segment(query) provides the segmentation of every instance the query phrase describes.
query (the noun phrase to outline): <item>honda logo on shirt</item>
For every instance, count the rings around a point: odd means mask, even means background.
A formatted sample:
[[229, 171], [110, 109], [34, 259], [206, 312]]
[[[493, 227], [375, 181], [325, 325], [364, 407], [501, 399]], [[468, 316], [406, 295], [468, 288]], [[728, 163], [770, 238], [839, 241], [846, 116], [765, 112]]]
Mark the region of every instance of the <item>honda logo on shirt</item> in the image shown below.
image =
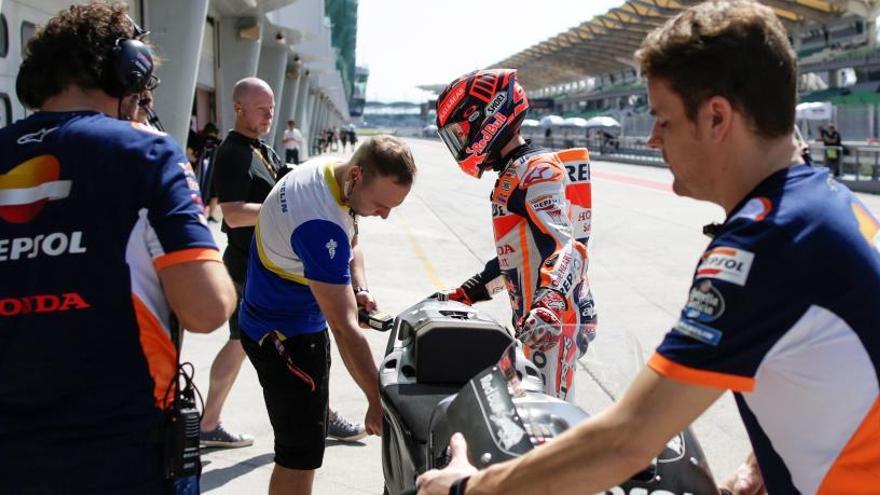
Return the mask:
[[0, 297], [0, 316], [15, 316], [23, 314], [38, 313], [45, 313], [86, 309], [91, 307], [80, 294], [73, 292], [61, 294], [47, 294], [18, 297]]

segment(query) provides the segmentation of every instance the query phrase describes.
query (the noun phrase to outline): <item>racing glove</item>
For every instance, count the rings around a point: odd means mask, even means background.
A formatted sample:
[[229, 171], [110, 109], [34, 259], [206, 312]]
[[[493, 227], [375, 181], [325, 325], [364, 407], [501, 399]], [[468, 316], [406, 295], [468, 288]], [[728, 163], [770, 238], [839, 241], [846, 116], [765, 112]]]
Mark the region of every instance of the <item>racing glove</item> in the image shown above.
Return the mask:
[[452, 289], [446, 289], [435, 294], [439, 300], [448, 300], [457, 301], [469, 305], [482, 301], [491, 299], [490, 295], [483, 279], [482, 272], [466, 280], [460, 287]]
[[517, 326], [516, 335], [517, 339], [534, 350], [544, 352], [551, 349], [557, 345], [559, 336], [562, 332], [563, 313], [567, 306], [565, 299], [561, 292], [551, 289], [542, 288], [538, 290], [536, 297], [528, 313], [523, 316]]
[[452, 289], [448, 289], [440, 291], [435, 294], [438, 300], [448, 300], [460, 302], [468, 305], [472, 305], [474, 301], [467, 295], [463, 288], [460, 287]]

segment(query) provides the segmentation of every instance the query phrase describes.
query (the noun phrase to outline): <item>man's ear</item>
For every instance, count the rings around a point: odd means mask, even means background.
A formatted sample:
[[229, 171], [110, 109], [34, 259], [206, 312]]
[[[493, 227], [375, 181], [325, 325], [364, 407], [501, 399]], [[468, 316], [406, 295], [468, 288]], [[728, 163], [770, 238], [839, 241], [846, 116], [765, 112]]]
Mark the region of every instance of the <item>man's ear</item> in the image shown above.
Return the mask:
[[361, 166], [353, 163], [350, 172], [350, 177], [352, 181], [356, 181], [363, 178], [363, 170]]
[[715, 141], [722, 139], [729, 133], [733, 120], [734, 114], [734, 110], [730, 102], [727, 98], [720, 96], [713, 96], [704, 102], [703, 107], [703, 117], [702, 121], [706, 122], [708, 134]]

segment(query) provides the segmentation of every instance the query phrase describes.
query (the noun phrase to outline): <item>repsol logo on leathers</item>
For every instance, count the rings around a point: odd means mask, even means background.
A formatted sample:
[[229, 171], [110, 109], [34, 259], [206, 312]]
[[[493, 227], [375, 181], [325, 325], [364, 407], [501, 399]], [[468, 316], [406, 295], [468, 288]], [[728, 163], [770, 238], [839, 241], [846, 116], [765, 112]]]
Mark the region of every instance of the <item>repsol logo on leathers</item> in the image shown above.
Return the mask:
[[590, 169], [588, 163], [579, 163], [577, 164], [565, 164], [566, 171], [571, 183], [589, 181], [590, 179]]

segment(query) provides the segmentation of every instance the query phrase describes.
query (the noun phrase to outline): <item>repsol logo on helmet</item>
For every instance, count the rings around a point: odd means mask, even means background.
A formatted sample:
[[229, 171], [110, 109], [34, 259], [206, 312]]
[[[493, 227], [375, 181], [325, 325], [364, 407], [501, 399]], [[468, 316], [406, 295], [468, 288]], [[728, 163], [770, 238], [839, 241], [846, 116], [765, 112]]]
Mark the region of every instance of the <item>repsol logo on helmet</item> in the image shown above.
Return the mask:
[[91, 306], [76, 292], [60, 294], [49, 294], [18, 297], [0, 297], [0, 316], [15, 316], [24, 314], [41, 313], [47, 313], [74, 310], [86, 309]]
[[506, 93], [498, 92], [494, 97], [487, 107], [485, 111], [487, 116], [491, 116], [497, 112], [507, 99]]

